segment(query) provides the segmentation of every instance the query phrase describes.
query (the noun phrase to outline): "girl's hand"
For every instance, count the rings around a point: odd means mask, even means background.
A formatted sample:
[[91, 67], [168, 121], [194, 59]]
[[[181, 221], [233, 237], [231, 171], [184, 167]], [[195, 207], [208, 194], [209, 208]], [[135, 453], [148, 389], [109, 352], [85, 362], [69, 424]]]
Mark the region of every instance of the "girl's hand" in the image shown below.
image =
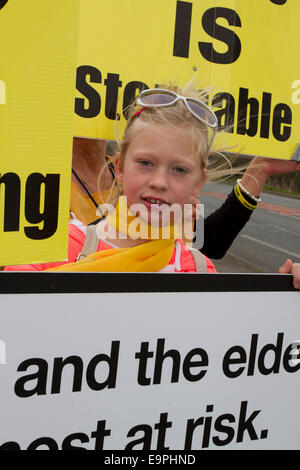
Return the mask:
[[278, 272], [282, 274], [292, 274], [293, 276], [293, 285], [296, 289], [300, 290], [300, 263], [294, 263], [289, 259], [287, 259], [285, 263], [280, 267]]
[[258, 165], [263, 173], [268, 177], [278, 174], [284, 174], [297, 171], [300, 171], [300, 162], [283, 160], [279, 159], [267, 158], [256, 157], [253, 161], [253, 165]]
[[241, 180], [242, 185], [252, 194], [258, 196], [260, 195], [267, 180], [271, 176], [277, 174], [284, 174], [297, 171], [300, 171], [300, 162], [268, 158], [257, 157], [252, 160], [243, 176]]

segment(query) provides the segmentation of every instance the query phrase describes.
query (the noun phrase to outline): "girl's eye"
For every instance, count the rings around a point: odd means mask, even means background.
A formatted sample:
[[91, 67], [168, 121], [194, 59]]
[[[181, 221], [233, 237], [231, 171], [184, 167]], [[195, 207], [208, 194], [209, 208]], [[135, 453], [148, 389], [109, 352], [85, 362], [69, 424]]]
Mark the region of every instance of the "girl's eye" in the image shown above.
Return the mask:
[[185, 174], [189, 173], [188, 172], [185, 168], [179, 167], [175, 167], [174, 170], [175, 173], [184, 175]]
[[141, 165], [147, 167], [151, 166], [152, 164], [150, 161], [146, 160], [140, 160], [139, 163]]

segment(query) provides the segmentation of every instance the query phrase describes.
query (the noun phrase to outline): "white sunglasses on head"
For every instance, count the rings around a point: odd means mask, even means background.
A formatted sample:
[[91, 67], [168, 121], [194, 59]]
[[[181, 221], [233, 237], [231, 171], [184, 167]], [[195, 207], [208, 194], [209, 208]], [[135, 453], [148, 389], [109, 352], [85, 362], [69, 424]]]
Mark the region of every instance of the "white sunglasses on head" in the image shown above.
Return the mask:
[[174, 105], [177, 101], [182, 100], [192, 115], [201, 122], [213, 130], [213, 134], [208, 146], [210, 147], [217, 131], [218, 121], [214, 112], [203, 102], [195, 98], [182, 96], [170, 90], [162, 89], [156, 88], [158, 89], [150, 89], [142, 91], [136, 101], [136, 104], [140, 105], [146, 108], [154, 108], [170, 106]]

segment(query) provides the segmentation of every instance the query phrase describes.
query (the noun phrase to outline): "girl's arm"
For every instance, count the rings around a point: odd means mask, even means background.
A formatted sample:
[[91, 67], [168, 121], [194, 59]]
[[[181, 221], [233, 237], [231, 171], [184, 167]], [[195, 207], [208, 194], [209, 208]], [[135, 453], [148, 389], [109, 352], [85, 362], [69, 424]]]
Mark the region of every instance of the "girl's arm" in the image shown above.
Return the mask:
[[[213, 213], [208, 216], [204, 221], [204, 244], [200, 251], [207, 256], [214, 259], [219, 259], [224, 256], [238, 234], [243, 228], [249, 220], [254, 211], [244, 206], [237, 197], [234, 191], [232, 191], [222, 205]], [[278, 174], [284, 174], [300, 170], [300, 162], [280, 160], [276, 159], [256, 157], [252, 160], [242, 178], [241, 179], [242, 186], [251, 194], [255, 196], [259, 196], [268, 178], [273, 175]], [[256, 208], [257, 204], [247, 196], [247, 194], [242, 193], [244, 199]]]
[[297, 171], [300, 171], [300, 162], [293, 161], [289, 161], [277, 159], [256, 157], [252, 160], [243, 176], [241, 180], [242, 185], [254, 196], [258, 196], [260, 195], [267, 180], [271, 176], [277, 174], [284, 174]]

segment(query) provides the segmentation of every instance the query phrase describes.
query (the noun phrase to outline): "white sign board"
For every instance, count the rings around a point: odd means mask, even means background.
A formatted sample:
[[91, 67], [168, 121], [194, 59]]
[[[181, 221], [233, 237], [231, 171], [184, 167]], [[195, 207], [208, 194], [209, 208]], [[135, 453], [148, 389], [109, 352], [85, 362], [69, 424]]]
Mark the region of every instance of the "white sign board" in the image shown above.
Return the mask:
[[[93, 274], [88, 277], [98, 285], [99, 292], [71, 292], [62, 275], [54, 274], [54, 279], [60, 279], [61, 293], [50, 293], [53, 286], [49, 280], [49, 293], [32, 283], [36, 293], [0, 294], [1, 317], [0, 404], [1, 412], [0, 447], [20, 447], [24, 449], [69, 449], [73, 447], [108, 450], [283, 449], [300, 449], [299, 427], [300, 361], [295, 353], [300, 337], [299, 292], [288, 289], [267, 292], [277, 276], [244, 275], [236, 276], [244, 286], [250, 278], [269, 287], [264, 291], [245, 291], [233, 282], [232, 292], [224, 292], [218, 278], [228, 279], [228, 275], [117, 275], [110, 275], [111, 292], [105, 292], [107, 274]], [[136, 292], [118, 292], [128, 277], [138, 276], [144, 284], [144, 293], [139, 285]], [[183, 285], [181, 292], [168, 292], [168, 286], [176, 277], [176, 284], [181, 278]], [[151, 293], [151, 280], [158, 276], [161, 288]], [[4, 273], [2, 280], [15, 282], [17, 277], [9, 277], [13, 273]], [[196, 281], [199, 285], [199, 292], [191, 292]], [[37, 279], [52, 279], [41, 273]], [[205, 282], [201, 293], [202, 278]]]

